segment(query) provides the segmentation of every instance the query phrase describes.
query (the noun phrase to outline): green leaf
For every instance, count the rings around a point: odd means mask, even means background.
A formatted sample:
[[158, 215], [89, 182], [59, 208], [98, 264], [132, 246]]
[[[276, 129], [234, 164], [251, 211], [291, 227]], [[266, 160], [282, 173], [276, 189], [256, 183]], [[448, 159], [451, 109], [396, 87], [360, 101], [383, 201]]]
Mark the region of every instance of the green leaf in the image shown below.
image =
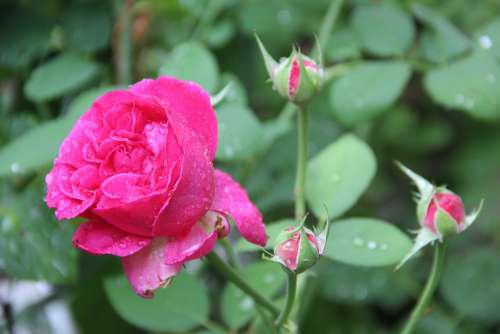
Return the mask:
[[[283, 230], [288, 227], [292, 227], [297, 225], [297, 222], [293, 219], [283, 219], [272, 223], [266, 224], [266, 233], [268, 237], [268, 242], [265, 248], [274, 248], [274, 242], [278, 235]], [[261, 247], [251, 243], [242, 238], [236, 243], [236, 249], [241, 252], [254, 251], [258, 251], [262, 249]]]
[[405, 13], [393, 5], [386, 4], [378, 5], [360, 6], [356, 8], [353, 14], [351, 23], [358, 35], [364, 48], [371, 53], [381, 56], [403, 55], [411, 45], [415, 34], [415, 27], [410, 17]]
[[101, 87], [93, 88], [82, 93], [75, 98], [68, 107], [68, 110], [65, 116], [70, 122], [75, 122], [90, 108], [92, 104], [97, 98], [106, 93], [110, 91], [122, 88], [118, 86], [103, 86]]
[[410, 76], [411, 71], [409, 65], [403, 62], [391, 61], [379, 61], [377, 62], [366, 62], [355, 68], [349, 72], [332, 85], [330, 92], [330, 103], [333, 108], [333, 112], [340, 122], [346, 125], [354, 125], [372, 118], [378, 115], [389, 108], [394, 103], [401, 93], [405, 86]]
[[38, 57], [43, 55], [48, 50], [50, 37], [52, 28], [52, 24], [45, 18], [35, 13], [25, 9], [21, 10], [6, 10], [4, 6], [0, 15], [0, 66], [4, 66], [14, 68], [25, 67], [33, 60]]
[[477, 44], [477, 47], [491, 53], [500, 61], [500, 17], [497, 17], [496, 19], [488, 23], [480, 28], [475, 34], [475, 40]]
[[0, 190], [0, 267], [8, 273], [14, 279], [43, 280], [58, 284], [67, 283], [75, 279], [76, 273], [76, 251], [72, 246], [71, 240], [75, 225], [68, 222], [57, 222], [53, 213], [47, 207], [43, 199], [45, 195], [44, 187], [42, 178], [38, 178], [19, 194], [8, 190], [6, 186]]
[[335, 61], [340, 61], [353, 58], [358, 58], [361, 56], [360, 47], [360, 43], [357, 38], [353, 30], [345, 28], [334, 31], [328, 41], [327, 45], [325, 49], [325, 55], [328, 60]]
[[413, 12], [418, 19], [428, 28], [422, 32], [419, 48], [422, 55], [425, 59], [434, 62], [444, 62], [463, 53], [469, 49], [471, 43], [465, 34], [464, 34], [456, 27], [444, 17], [430, 8], [424, 5], [415, 3], [412, 7]]
[[216, 60], [212, 53], [200, 44], [196, 42], [187, 42], [176, 47], [171, 53], [159, 70], [159, 75], [167, 75], [176, 77], [180, 79], [193, 81], [198, 83], [206, 90], [211, 93], [215, 93], [219, 82], [219, 72]]
[[461, 110], [476, 118], [485, 120], [498, 119], [500, 116], [500, 96], [498, 93], [500, 90], [500, 66], [492, 55], [484, 53], [476, 53], [466, 58], [458, 61], [432, 70], [426, 74], [424, 81], [425, 88], [427, 91], [436, 102], [446, 107]]
[[253, 112], [239, 103], [223, 103], [216, 111], [219, 129], [219, 144], [216, 159], [223, 161], [241, 161], [247, 159], [260, 151], [265, 143], [265, 139], [263, 129]]
[[[450, 257], [450, 262], [446, 265], [440, 285], [444, 297], [449, 304], [455, 309], [462, 314], [477, 320], [489, 323], [495, 323], [498, 319], [498, 300], [500, 300], [500, 285], [492, 283], [500, 281], [500, 260], [497, 249], [485, 248], [476, 249], [472, 248], [462, 256], [454, 257]], [[485, 278], [492, 284], [485, 284]]]
[[325, 218], [326, 210], [330, 218], [338, 217], [354, 205], [361, 195], [367, 188], [375, 173], [376, 169], [376, 162], [375, 157], [369, 146], [354, 136], [349, 134], [343, 136], [333, 143], [324, 149], [311, 160], [309, 161], [307, 169], [306, 198], [314, 214], [318, 217]]
[[324, 256], [344, 263], [361, 266], [384, 266], [397, 264], [409, 251], [412, 245], [410, 238], [393, 225], [380, 220], [368, 218], [349, 218], [332, 223], [330, 227], [329, 235]]
[[[222, 297], [222, 317], [225, 323], [232, 329], [237, 329], [246, 324], [250, 319], [256, 315], [254, 301], [233, 284], [228, 284], [224, 290]], [[266, 297], [269, 298], [276, 294], [283, 285], [285, 280], [285, 276], [279, 264], [268, 262], [260, 262], [243, 269], [243, 275], [248, 283]]]
[[31, 100], [39, 102], [46, 101], [61, 96], [78, 88], [86, 84], [98, 74], [99, 70], [98, 65], [77, 55], [69, 53], [64, 53], [37, 67], [31, 74], [24, 86], [24, 91], [27, 97]]
[[123, 275], [107, 278], [104, 282], [104, 287], [110, 301], [113, 306], [120, 316], [129, 322], [141, 328], [154, 331], [185, 332], [207, 321], [209, 309], [209, 302], [206, 290], [202, 283], [195, 277], [184, 271], [180, 275], [176, 276], [170, 286], [156, 291], [154, 298], [150, 299], [145, 299], [138, 296], [134, 293], [127, 279]]
[[62, 27], [64, 35], [64, 43], [67, 48], [74, 50], [88, 53], [98, 51], [106, 47], [110, 39], [112, 27], [110, 15], [106, 11], [105, 7], [94, 4], [90, 5], [71, 5], [64, 13], [62, 19]]
[[20, 173], [27, 173], [50, 164], [57, 155], [60, 145], [72, 127], [73, 123], [64, 118], [59, 120], [50, 121], [31, 129], [16, 139], [3, 146], [0, 150], [0, 177]]

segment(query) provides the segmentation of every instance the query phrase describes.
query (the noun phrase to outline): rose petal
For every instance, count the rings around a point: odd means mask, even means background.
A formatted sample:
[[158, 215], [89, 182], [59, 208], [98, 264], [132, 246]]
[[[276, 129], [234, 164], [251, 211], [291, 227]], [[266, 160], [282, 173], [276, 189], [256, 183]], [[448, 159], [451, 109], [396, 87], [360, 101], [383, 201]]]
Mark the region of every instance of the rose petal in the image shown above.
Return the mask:
[[166, 239], [160, 237], [154, 239], [151, 244], [133, 255], [121, 258], [124, 270], [133, 289], [136, 293], [142, 297], [147, 298], [153, 297], [155, 290], [167, 284], [171, 278], [177, 274], [181, 268], [182, 264], [169, 265], [165, 264], [164, 258]]
[[197, 84], [193, 82], [179, 80], [172, 77], [162, 76], [155, 80], [149, 79], [145, 79], [131, 86], [130, 90], [134, 93], [149, 96], [154, 96], [160, 100], [162, 104], [166, 107], [169, 120], [174, 124], [181, 124], [188, 127], [201, 138], [208, 151], [208, 156], [211, 161], [214, 159], [217, 148], [217, 122], [215, 114], [210, 101], [210, 96]]
[[95, 220], [86, 222], [80, 225], [73, 235], [73, 245], [87, 252], [98, 255], [108, 254], [122, 257], [132, 255], [151, 243], [151, 239], [149, 238], [129, 234], [110, 225], [104, 222]]
[[202, 153], [204, 149], [198, 138], [194, 136], [190, 138], [190, 144], [185, 147], [185, 153], [182, 165], [182, 171], [180, 181], [169, 203], [166, 204], [158, 217], [154, 231], [155, 235], [174, 236], [187, 233], [196, 222], [202, 218], [210, 207], [213, 199], [214, 191], [214, 186], [213, 167], [207, 156]]
[[215, 170], [215, 193], [214, 200], [211, 207], [211, 210], [228, 215], [234, 220], [236, 226], [243, 237], [254, 244], [265, 246], [267, 241], [267, 237], [261, 214], [257, 207], [251, 202], [245, 190], [227, 174], [219, 170]]
[[205, 217], [192, 227], [188, 234], [185, 236], [171, 240], [165, 245], [165, 264], [172, 264], [181, 263], [202, 257], [209, 253], [215, 246], [217, 239], [217, 233], [215, 226], [218, 218], [216, 213], [209, 212]]

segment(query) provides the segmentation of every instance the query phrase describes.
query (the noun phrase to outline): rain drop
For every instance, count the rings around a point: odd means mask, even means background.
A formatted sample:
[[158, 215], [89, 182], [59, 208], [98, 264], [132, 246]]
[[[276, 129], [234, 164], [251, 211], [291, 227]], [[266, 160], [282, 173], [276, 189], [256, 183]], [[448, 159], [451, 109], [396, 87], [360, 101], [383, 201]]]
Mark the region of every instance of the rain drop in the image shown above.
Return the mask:
[[489, 49], [493, 46], [493, 42], [490, 36], [484, 35], [479, 38], [479, 43], [483, 49]]
[[376, 249], [377, 247], [377, 243], [374, 241], [369, 241], [367, 244], [367, 248], [370, 249]]
[[12, 173], [17, 173], [21, 172], [21, 165], [19, 163], [15, 162], [11, 164], [10, 169]]
[[248, 297], [247, 297], [243, 299], [240, 305], [240, 308], [243, 310], [249, 310], [253, 308], [254, 307], [254, 303], [252, 299]]

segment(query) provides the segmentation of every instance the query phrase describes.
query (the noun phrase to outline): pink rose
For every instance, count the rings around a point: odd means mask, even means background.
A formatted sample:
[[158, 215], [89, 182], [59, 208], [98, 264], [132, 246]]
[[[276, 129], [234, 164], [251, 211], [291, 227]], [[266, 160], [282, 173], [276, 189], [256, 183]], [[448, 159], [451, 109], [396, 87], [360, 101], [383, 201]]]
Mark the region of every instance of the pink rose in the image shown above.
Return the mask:
[[459, 232], [463, 230], [465, 226], [465, 210], [464, 205], [460, 197], [454, 193], [448, 192], [437, 192], [432, 198], [427, 208], [426, 214], [424, 220], [424, 225], [436, 233], [438, 229], [437, 227], [436, 216], [438, 209], [438, 207], [448, 214], [456, 225]]
[[261, 214], [249, 199], [244, 189], [228, 175], [213, 168], [213, 161], [217, 147], [217, 121], [207, 93], [197, 84], [168, 77], [161, 77], [155, 80], [145, 79], [133, 85], [128, 89], [109, 92], [98, 98], [77, 123], [62, 144], [52, 170], [46, 177], [48, 190], [46, 200], [49, 207], [56, 209], [56, 217], [61, 220], [81, 216], [89, 220], [79, 226], [73, 237], [74, 246], [94, 254], [108, 254], [121, 257], [125, 272], [135, 292], [144, 297], [151, 297], [157, 288], [167, 283], [180, 269], [184, 262], [202, 257], [212, 250], [218, 237], [227, 236], [229, 227], [226, 216], [230, 216], [243, 236], [250, 242], [264, 246], [267, 240]]

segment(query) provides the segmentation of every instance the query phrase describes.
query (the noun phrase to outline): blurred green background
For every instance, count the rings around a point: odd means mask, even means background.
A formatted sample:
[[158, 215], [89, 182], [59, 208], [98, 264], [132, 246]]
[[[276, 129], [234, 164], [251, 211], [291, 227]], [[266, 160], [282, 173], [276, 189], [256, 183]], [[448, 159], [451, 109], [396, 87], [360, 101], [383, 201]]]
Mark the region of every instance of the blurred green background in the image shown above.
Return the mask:
[[[118, 258], [88, 256], [71, 248], [71, 235], [77, 222], [57, 222], [44, 203], [44, 178], [64, 136], [97, 95], [144, 78], [166, 74], [197, 81], [213, 95], [232, 80], [234, 89], [216, 110], [219, 121], [220, 139], [216, 165], [231, 172], [247, 189], [269, 224], [292, 215], [296, 141], [293, 112], [271, 88], [253, 35], [256, 31], [274, 57], [288, 56], [294, 43], [305, 53], [311, 50], [330, 0], [167, 0], [163, 1], [5, 0], [0, 2], [0, 310], [0, 333], [20, 333], [219, 333], [219, 325], [237, 332], [261, 333], [252, 302], [198, 261], [151, 303], [136, 300], [123, 280]], [[311, 106], [311, 158], [348, 131], [367, 144], [376, 157], [376, 165], [356, 163], [363, 157], [352, 156], [352, 178], [366, 179], [366, 186], [330, 191], [336, 205], [335, 217], [374, 217], [388, 221], [405, 231], [417, 227], [409, 182], [394, 168], [393, 161], [398, 159], [436, 183], [443, 183], [462, 196], [469, 211], [484, 197], [485, 206], [476, 225], [451, 241], [446, 268], [430, 314], [419, 323], [418, 333], [452, 334], [500, 333], [500, 2], [496, 0], [411, 0], [401, 1], [345, 0], [323, 53], [326, 65], [344, 69], [326, 85]], [[313, 270], [298, 316], [301, 333], [395, 333], [413, 305], [430, 267], [429, 249], [395, 273], [392, 266], [377, 268], [358, 267], [324, 258]], [[240, 257], [248, 267], [246, 277], [270, 296], [281, 294], [284, 276], [275, 264], [253, 264], [257, 253], [246, 252]], [[247, 247], [238, 241], [238, 250]]]

